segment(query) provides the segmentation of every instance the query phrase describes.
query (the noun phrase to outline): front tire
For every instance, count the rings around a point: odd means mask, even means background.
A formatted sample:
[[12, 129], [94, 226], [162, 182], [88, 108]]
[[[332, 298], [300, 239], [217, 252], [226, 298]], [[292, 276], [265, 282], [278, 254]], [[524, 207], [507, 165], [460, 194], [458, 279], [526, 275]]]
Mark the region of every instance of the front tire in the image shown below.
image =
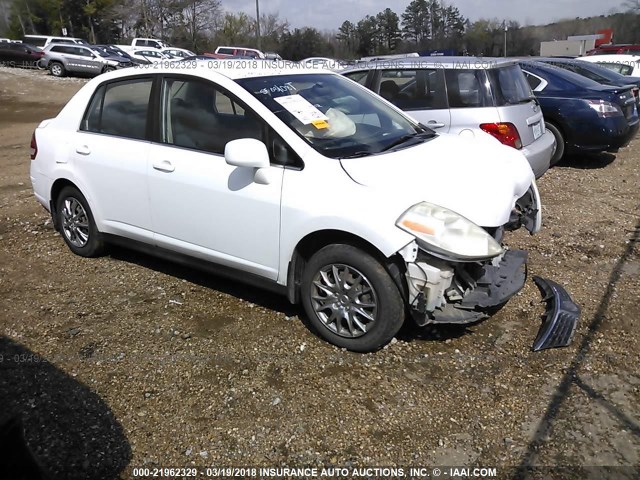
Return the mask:
[[65, 76], [65, 69], [61, 62], [51, 62], [49, 66], [49, 70], [52, 75], [57, 77], [61, 77]]
[[87, 257], [93, 257], [101, 255], [104, 250], [104, 243], [101, 235], [96, 226], [92, 213], [86, 200], [79, 190], [72, 186], [68, 186], [63, 188], [57, 198], [56, 205], [57, 224], [65, 242], [72, 252], [80, 256]]
[[545, 127], [554, 135], [556, 142], [556, 149], [550, 161], [550, 167], [554, 166], [560, 162], [564, 156], [565, 150], [565, 140], [563, 135], [559, 128], [553, 124], [545, 121]]
[[371, 255], [353, 246], [344, 244], [335, 244], [324, 247], [311, 257], [304, 270], [301, 285], [301, 298], [309, 321], [318, 334], [332, 344], [355, 352], [369, 352], [377, 350], [391, 341], [403, 324], [405, 316], [405, 307], [400, 291], [383, 265]]

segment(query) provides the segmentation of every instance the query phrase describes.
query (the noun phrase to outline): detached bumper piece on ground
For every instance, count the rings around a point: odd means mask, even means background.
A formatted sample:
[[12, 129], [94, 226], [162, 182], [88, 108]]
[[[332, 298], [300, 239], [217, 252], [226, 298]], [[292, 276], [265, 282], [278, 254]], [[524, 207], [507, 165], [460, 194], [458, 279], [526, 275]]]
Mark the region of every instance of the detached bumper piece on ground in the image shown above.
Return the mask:
[[547, 302], [542, 325], [532, 347], [533, 352], [549, 348], [568, 346], [571, 342], [581, 312], [580, 308], [571, 298], [567, 291], [560, 285], [550, 280], [537, 276], [533, 276], [533, 280], [544, 296], [542, 301]]

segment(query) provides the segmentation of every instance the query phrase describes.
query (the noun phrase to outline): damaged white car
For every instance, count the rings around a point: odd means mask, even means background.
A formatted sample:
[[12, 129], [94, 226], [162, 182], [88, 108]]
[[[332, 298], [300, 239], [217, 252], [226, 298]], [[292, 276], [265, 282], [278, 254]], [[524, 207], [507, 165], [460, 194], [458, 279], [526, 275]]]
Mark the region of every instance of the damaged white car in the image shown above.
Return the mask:
[[419, 323], [466, 323], [481, 320], [519, 291], [525, 282], [526, 253], [501, 247], [503, 232], [523, 226], [533, 233], [540, 229], [540, 200], [531, 169], [524, 155], [489, 138], [483, 141], [436, 134], [365, 88], [339, 75], [254, 62], [194, 62], [191, 68], [128, 69], [99, 76], [79, 91], [56, 118], [43, 121], [33, 134], [31, 177], [36, 198], [51, 212], [55, 225], [72, 251], [81, 256], [99, 256], [108, 243], [119, 243], [277, 290], [303, 306], [316, 332], [333, 344], [356, 351], [372, 351], [391, 341], [407, 317]]

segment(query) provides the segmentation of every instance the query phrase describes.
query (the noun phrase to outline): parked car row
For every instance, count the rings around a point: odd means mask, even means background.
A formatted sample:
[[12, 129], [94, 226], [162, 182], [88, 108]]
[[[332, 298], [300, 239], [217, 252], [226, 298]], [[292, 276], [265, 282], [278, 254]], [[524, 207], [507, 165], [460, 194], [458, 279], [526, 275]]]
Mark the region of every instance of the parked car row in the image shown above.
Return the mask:
[[493, 59], [466, 57], [423, 57], [395, 61], [367, 62], [366, 67], [356, 67], [341, 71], [344, 75], [374, 91], [424, 124], [439, 131], [461, 135], [478, 135], [482, 132], [488, 133], [503, 143], [519, 150], [527, 157], [536, 176], [540, 177], [547, 169], [560, 161], [565, 155], [583, 152], [614, 152], [628, 144], [637, 132], [640, 78], [621, 75], [594, 63], [564, 58]]
[[70, 37], [61, 37], [42, 35], [25, 35], [22, 41], [0, 42], [0, 62], [7, 66], [26, 67], [36, 67], [49, 69], [52, 75], [57, 76], [72, 75], [93, 76], [116, 69], [159, 61], [179, 60], [196, 55], [189, 50], [169, 46], [155, 39], [135, 38], [130, 45], [91, 45], [82, 39]]
[[[578, 59], [556, 58], [494, 59], [468, 57], [414, 57], [374, 60], [343, 70], [342, 74], [365, 86], [408, 113], [428, 127], [440, 132], [468, 136], [488, 135], [525, 154], [537, 179], [567, 154], [582, 152], [615, 151], [628, 143], [637, 131], [640, 79], [619, 74], [593, 62], [599, 58], [610, 59], [615, 55], [600, 55]], [[130, 45], [89, 45], [80, 39], [61, 37], [30, 36], [45, 46], [42, 51], [25, 44], [0, 44], [0, 59], [10, 56], [6, 51], [12, 50], [15, 57], [49, 69], [53, 76], [61, 76], [69, 74], [96, 75], [116, 69], [170, 59], [198, 59], [194, 52], [169, 46], [155, 39], [135, 38]], [[264, 58], [264, 53], [257, 50], [237, 47], [219, 47], [214, 54], [205, 54], [204, 58]], [[336, 70], [337, 63], [326, 58], [312, 57], [301, 62], [305, 66]]]

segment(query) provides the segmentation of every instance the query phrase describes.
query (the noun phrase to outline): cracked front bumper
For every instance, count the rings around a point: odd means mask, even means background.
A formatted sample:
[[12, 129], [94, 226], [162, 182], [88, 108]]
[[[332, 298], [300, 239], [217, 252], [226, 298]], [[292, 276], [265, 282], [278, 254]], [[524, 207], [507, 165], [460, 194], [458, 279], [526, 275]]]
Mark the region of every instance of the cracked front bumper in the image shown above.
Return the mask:
[[[485, 264], [460, 264], [456, 266], [455, 273], [450, 285], [444, 293], [443, 302], [434, 308], [429, 310], [427, 301], [420, 301], [414, 302], [412, 310], [414, 319], [418, 325], [425, 325], [431, 323], [452, 323], [461, 324], [472, 323], [488, 317], [491, 311], [503, 305], [524, 286], [527, 273], [527, 252], [520, 250], [509, 250], [498, 260]], [[429, 284], [427, 284], [417, 298], [429, 298]]]

